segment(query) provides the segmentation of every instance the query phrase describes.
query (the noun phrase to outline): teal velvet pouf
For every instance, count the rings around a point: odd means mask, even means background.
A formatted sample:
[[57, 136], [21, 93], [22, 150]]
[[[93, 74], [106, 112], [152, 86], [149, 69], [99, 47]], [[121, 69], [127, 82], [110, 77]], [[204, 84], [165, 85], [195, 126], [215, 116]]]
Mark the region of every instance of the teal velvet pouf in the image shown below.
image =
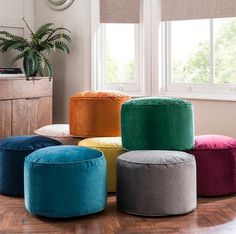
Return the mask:
[[170, 98], [151, 97], [149, 98], [139, 98], [129, 101], [122, 105], [121, 117], [122, 139], [123, 147], [129, 150], [186, 150], [191, 149], [194, 145], [194, 135], [193, 112], [193, 108], [191, 103], [180, 99]]
[[54, 218], [64, 218], [81, 216], [95, 213], [101, 211], [105, 208], [107, 195], [106, 188], [106, 162], [103, 153], [99, 151], [83, 147], [71, 146], [60, 146], [56, 147], [49, 147], [35, 152], [31, 154], [26, 158], [24, 168], [25, 203], [26, 208], [31, 214]]

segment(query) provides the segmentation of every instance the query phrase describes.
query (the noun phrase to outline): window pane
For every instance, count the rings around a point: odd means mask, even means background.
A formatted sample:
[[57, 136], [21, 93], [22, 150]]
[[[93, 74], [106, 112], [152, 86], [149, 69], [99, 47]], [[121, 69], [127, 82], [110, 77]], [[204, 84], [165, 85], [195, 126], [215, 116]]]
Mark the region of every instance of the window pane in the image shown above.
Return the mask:
[[211, 71], [210, 64], [211, 66], [210, 49], [210, 20], [190, 20], [188, 21], [179, 21], [171, 22], [171, 48], [170, 52], [171, 60], [171, 82], [176, 83], [208, 83], [210, 79]]
[[132, 24], [106, 24], [105, 27], [105, 83], [114, 83], [135, 82], [135, 26]]
[[225, 19], [214, 19], [215, 41], [215, 82], [218, 83], [236, 83], [236, 18], [229, 18]]

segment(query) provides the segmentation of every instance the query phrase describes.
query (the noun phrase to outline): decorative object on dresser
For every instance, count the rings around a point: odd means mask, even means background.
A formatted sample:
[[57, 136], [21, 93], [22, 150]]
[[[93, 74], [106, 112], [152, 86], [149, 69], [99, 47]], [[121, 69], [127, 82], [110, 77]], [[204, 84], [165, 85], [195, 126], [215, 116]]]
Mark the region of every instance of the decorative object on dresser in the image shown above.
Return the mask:
[[38, 78], [33, 81], [26, 81], [25, 78], [7, 78], [1, 77], [0, 80], [0, 139], [6, 137], [14, 135], [29, 135], [33, 133], [33, 131], [43, 126], [48, 125], [52, 123], [52, 84], [54, 83], [48, 81], [48, 77]]
[[57, 49], [61, 50], [69, 54], [70, 51], [68, 45], [71, 41], [71, 39], [67, 34], [71, 32], [65, 28], [60, 27], [58, 28], [54, 28], [52, 23], [48, 23], [43, 25], [34, 33], [31, 29], [23, 17], [23, 20], [30, 32], [30, 39], [26, 39], [22, 37], [12, 34], [6, 31], [0, 31], [0, 52], [4, 53], [12, 49], [19, 51], [19, 54], [12, 60], [11, 65], [17, 61], [23, 58], [23, 65], [25, 73], [27, 80], [30, 77], [34, 77], [38, 74], [43, 77], [43, 71], [45, 66], [47, 69], [49, 78], [51, 79], [53, 75], [53, 69], [51, 64], [48, 58], [49, 54]]

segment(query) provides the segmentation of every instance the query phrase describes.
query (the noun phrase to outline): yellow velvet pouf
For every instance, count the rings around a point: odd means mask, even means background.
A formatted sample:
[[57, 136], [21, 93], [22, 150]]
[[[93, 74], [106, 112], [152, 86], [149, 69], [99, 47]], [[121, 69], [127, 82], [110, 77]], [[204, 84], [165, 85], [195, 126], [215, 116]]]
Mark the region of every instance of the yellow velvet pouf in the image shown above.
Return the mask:
[[122, 147], [121, 141], [121, 137], [100, 137], [98, 138], [88, 138], [83, 140], [79, 142], [79, 146], [82, 146], [91, 148], [99, 150], [103, 152], [105, 156], [107, 163], [107, 191], [110, 192], [116, 192], [116, 161], [118, 157], [122, 154], [126, 152]]

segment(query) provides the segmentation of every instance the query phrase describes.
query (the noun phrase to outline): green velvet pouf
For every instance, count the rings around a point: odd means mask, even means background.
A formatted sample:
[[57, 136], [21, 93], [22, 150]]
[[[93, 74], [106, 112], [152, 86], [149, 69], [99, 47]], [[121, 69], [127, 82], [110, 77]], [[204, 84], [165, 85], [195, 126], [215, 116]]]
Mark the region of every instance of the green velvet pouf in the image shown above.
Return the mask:
[[191, 103], [187, 101], [179, 99], [171, 98], [149, 97], [151, 98], [139, 98], [129, 101], [122, 105], [121, 117], [122, 139], [123, 147], [129, 150], [187, 150], [193, 148], [194, 144], [194, 135], [193, 112], [193, 108]]

